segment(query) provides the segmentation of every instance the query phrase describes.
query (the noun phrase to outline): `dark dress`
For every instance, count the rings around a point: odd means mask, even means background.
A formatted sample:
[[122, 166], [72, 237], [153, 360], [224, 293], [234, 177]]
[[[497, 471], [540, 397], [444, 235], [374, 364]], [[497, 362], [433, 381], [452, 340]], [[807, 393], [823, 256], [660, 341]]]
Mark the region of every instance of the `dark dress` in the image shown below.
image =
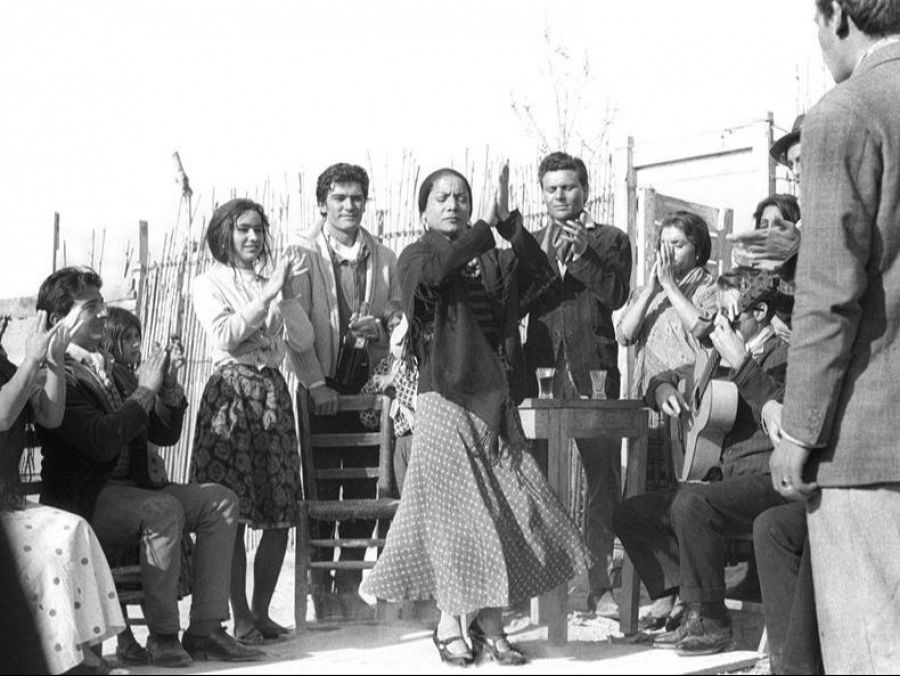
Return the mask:
[[413, 449], [400, 504], [381, 556], [360, 590], [388, 600], [435, 598], [441, 611], [456, 615], [488, 607], [504, 607], [541, 594], [586, 571], [591, 559], [575, 526], [562, 509], [529, 451], [511, 392], [511, 383], [521, 386], [517, 321], [536, 297], [553, 291], [553, 275], [539, 246], [523, 228], [517, 211], [497, 230], [512, 243], [512, 250], [496, 250], [490, 227], [481, 221], [452, 242], [431, 231], [401, 253], [400, 272], [407, 315], [414, 318], [410, 339], [420, 362], [420, 375]]

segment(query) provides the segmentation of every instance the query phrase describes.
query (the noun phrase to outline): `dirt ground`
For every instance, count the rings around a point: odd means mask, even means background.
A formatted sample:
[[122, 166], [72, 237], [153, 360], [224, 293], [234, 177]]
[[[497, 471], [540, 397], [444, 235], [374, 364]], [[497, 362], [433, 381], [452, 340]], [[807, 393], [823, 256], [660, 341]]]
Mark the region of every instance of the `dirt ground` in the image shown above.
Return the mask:
[[[505, 617], [507, 631], [512, 639], [531, 659], [530, 663], [518, 669], [516, 673], [584, 673], [661, 674], [715, 673], [769, 674], [768, 662], [755, 651], [761, 629], [761, 618], [732, 612], [740, 650], [709, 656], [684, 658], [671, 651], [655, 650], [647, 645], [622, 642], [617, 621], [590, 616], [585, 612], [586, 580], [578, 578], [571, 583], [569, 598], [569, 643], [563, 646], [548, 646], [546, 628], [532, 624], [528, 613], [510, 610]], [[185, 669], [170, 670], [144, 666], [127, 668], [131, 674], [173, 673], [186, 674], [313, 674], [317, 673], [404, 674], [443, 672], [458, 673], [459, 669], [442, 665], [430, 638], [437, 619], [436, 608], [424, 606], [413, 619], [380, 623], [313, 623], [304, 631], [292, 634], [285, 641], [264, 646], [266, 660], [254, 663], [199, 662]], [[289, 551], [270, 610], [273, 620], [293, 627], [293, 556]], [[479, 670], [510, 672], [482, 657], [479, 661]], [[115, 639], [104, 643], [104, 656], [115, 665]], [[137, 625], [133, 631], [142, 644], [146, 641], [147, 627]], [[181, 601], [181, 615], [186, 626], [190, 606], [189, 598]], [[139, 616], [138, 608], [131, 607], [128, 612]]]

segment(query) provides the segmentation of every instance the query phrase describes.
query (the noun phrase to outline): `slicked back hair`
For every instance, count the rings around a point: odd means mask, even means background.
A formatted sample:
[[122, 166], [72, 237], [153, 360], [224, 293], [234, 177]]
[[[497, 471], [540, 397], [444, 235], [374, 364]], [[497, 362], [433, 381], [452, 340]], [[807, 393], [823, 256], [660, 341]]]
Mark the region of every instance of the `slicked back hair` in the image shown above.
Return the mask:
[[88, 287], [102, 288], [102, 278], [92, 269], [85, 266], [69, 266], [56, 271], [46, 278], [42, 283], [39, 290], [36, 303], [36, 309], [46, 311], [49, 319], [55, 315], [58, 319], [67, 315], [74, 305], [76, 298], [82, 295]]

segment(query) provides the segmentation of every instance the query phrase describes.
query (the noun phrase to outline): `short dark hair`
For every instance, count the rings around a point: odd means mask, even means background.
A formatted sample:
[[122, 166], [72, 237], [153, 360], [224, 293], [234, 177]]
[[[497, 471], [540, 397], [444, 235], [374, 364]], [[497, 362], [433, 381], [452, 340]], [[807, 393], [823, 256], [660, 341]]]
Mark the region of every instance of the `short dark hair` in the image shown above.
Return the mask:
[[115, 360], [121, 363], [124, 352], [124, 334], [128, 329], [135, 328], [141, 336], [142, 332], [141, 323], [137, 316], [126, 309], [118, 307], [109, 307], [106, 325], [106, 334], [103, 344], [105, 350], [112, 355]]
[[794, 195], [786, 194], [775, 194], [761, 200], [757, 205], [753, 215], [756, 230], [760, 228], [760, 221], [764, 210], [770, 206], [774, 206], [779, 209], [784, 219], [793, 223], [797, 223], [801, 218], [801, 213], [799, 203], [797, 199]]
[[781, 304], [781, 295], [778, 278], [763, 271], [747, 267], [739, 267], [723, 273], [717, 279], [717, 288], [721, 290], [737, 290], [740, 294], [740, 307], [742, 311], [750, 311], [757, 305], [761, 303], [767, 303], [766, 321], [770, 321]]
[[543, 158], [539, 166], [538, 175], [540, 185], [546, 173], [554, 171], [569, 170], [575, 171], [582, 187], [587, 192], [589, 188], [589, 181], [588, 172], [585, 163], [579, 158], [568, 154], [564, 152], [553, 152]]
[[[838, 0], [844, 12], [863, 33], [871, 37], [879, 37], [891, 34], [900, 33], [900, 0]], [[817, 9], [827, 19], [832, 18], [833, 14], [832, 0], [816, 0]]]
[[426, 208], [428, 199], [433, 188], [434, 183], [439, 179], [445, 176], [454, 176], [462, 180], [468, 195], [470, 208], [473, 208], [473, 196], [471, 187], [467, 179], [459, 172], [451, 168], [441, 168], [431, 173], [423, 180], [418, 193], [418, 206], [420, 215], [423, 214]]
[[56, 271], [46, 278], [42, 283], [39, 290], [36, 303], [36, 309], [46, 311], [49, 319], [55, 315], [58, 319], [68, 314], [74, 305], [76, 297], [81, 296], [88, 287], [102, 288], [102, 278], [92, 269], [85, 266], [69, 266]]
[[338, 163], [330, 166], [320, 174], [317, 180], [316, 193], [317, 204], [324, 204], [333, 185], [337, 183], [358, 183], [365, 199], [368, 199], [369, 178], [367, 172], [361, 166], [344, 163]]
[[251, 200], [244, 198], [239, 198], [228, 201], [216, 208], [208, 224], [206, 234], [206, 241], [213, 257], [216, 261], [234, 267], [234, 260], [235, 256], [233, 235], [236, 222], [239, 217], [247, 211], [255, 211], [260, 217], [264, 232], [261, 245], [260, 262], [264, 265], [268, 262], [271, 256], [271, 245], [269, 223], [262, 206]]
[[[659, 229], [660, 234], [666, 227], [674, 227], [682, 231], [689, 242], [694, 246], [697, 256], [697, 265], [701, 267], [707, 265], [711, 252], [711, 240], [709, 232], [709, 226], [703, 218], [692, 212], [680, 210], [672, 213], [665, 217]], [[662, 238], [657, 238], [657, 250]]]

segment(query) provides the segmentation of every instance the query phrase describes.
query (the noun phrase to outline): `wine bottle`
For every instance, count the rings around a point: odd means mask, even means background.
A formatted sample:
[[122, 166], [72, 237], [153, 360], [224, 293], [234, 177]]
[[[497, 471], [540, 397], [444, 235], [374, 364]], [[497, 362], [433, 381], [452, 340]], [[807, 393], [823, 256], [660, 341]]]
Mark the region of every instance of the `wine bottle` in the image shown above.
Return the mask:
[[[365, 336], [355, 335], [349, 328], [346, 333], [340, 349], [334, 381], [336, 390], [342, 394], [358, 394], [369, 377], [369, 364], [367, 348], [368, 340]], [[351, 324], [359, 317], [368, 315], [368, 304], [364, 300], [360, 305], [358, 312], [353, 314], [350, 319]]]

